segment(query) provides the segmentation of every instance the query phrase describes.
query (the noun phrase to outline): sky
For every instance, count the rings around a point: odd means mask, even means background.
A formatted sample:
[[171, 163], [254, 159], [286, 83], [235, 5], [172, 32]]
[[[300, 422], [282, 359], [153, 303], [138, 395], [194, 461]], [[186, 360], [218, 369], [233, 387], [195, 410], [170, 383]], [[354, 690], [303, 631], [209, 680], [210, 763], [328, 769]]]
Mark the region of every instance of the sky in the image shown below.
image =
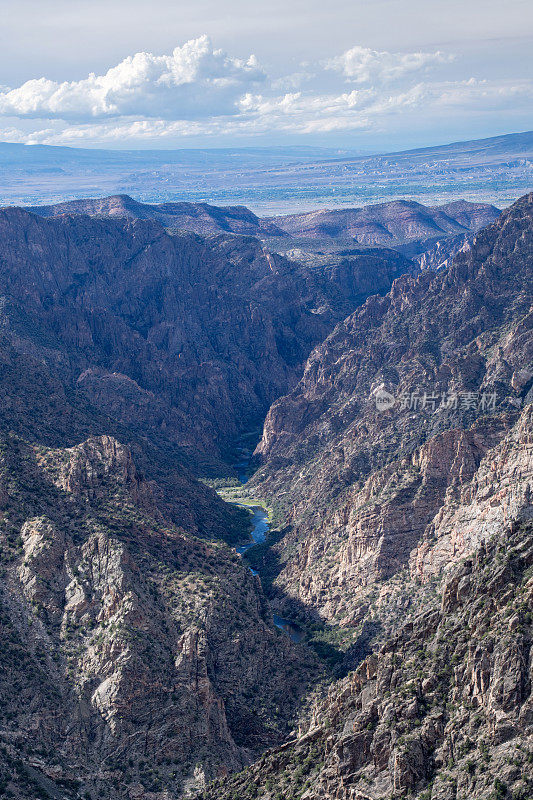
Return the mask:
[[533, 129], [533, 5], [530, 0], [273, 0], [252, 3], [241, 0], [159, 0], [151, 3], [141, 0], [3, 0], [0, 4], [0, 141], [112, 148], [151, 148], [304, 145], [342, 147], [371, 153]]

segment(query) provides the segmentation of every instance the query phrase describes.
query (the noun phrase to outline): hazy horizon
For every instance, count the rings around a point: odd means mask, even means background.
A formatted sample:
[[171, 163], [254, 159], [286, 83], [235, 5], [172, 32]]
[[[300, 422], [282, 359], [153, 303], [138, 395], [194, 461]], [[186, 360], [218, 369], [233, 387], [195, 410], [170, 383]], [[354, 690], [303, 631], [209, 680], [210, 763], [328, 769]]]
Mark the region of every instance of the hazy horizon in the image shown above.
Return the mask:
[[447, 146], [488, 139], [495, 139], [508, 136], [533, 133], [533, 128], [517, 130], [503, 130], [499, 133], [478, 137], [441, 140], [436, 134], [433, 140], [429, 140], [423, 144], [411, 147], [399, 148], [394, 150], [372, 149], [365, 150], [354, 147], [330, 144], [315, 144], [307, 142], [278, 144], [271, 145], [265, 144], [251, 144], [242, 145], [237, 143], [233, 146], [226, 144], [220, 145], [208, 143], [204, 146], [182, 143], [175, 147], [161, 146], [123, 146], [119, 143], [97, 143], [58, 145], [43, 144], [36, 142], [28, 142], [0, 141], [0, 145], [4, 144], [19, 145], [31, 147], [48, 147], [56, 149], [62, 148], [76, 150], [106, 151], [121, 152], [125, 153], [136, 152], [147, 154], [151, 151], [159, 153], [181, 151], [251, 151], [303, 151], [308, 150], [316, 152], [323, 151], [335, 151], [355, 157], [362, 156], [385, 155]]

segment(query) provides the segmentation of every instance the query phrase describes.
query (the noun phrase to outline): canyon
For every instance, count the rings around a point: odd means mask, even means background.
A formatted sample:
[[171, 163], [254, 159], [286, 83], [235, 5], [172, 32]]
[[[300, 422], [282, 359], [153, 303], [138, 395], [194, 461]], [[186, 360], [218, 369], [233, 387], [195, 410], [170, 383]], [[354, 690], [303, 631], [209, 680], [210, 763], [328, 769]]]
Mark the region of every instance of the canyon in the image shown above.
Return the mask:
[[460, 202], [428, 207], [406, 200], [363, 208], [264, 218], [243, 208], [194, 203], [143, 204], [124, 195], [40, 207], [0, 209], [0, 633], [0, 793], [13, 798], [161, 800], [188, 797], [204, 800], [390, 800], [409, 796], [419, 800], [527, 800], [533, 791], [532, 713], [533, 527], [533, 195], [529, 193], [502, 212], [489, 204]]

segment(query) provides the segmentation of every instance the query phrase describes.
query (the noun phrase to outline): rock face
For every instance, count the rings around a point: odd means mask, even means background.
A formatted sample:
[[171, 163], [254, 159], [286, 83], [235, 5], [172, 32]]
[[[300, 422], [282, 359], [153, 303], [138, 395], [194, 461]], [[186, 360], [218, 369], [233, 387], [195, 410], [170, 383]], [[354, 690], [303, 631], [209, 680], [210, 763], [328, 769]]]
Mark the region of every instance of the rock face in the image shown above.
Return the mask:
[[[277, 547], [282, 569], [276, 581], [280, 603], [291, 599], [333, 621], [349, 623], [360, 619], [360, 608], [383, 582], [407, 569], [413, 559], [419, 571], [431, 573], [429, 562], [443, 564], [489, 535], [502, 519], [485, 524], [479, 520], [480, 509], [502, 504], [498, 492], [506, 494], [506, 518], [508, 523], [529, 504], [530, 456], [525, 429], [515, 427], [521, 405], [529, 396], [533, 347], [532, 312], [533, 195], [516, 203], [496, 224], [478, 235], [471, 251], [459, 254], [448, 271], [397, 280], [387, 297], [373, 298], [338, 327], [311, 355], [299, 385], [270, 409], [257, 453], [263, 464], [252, 482], [259, 494], [274, 497], [284, 504], [289, 528]], [[476, 498], [481, 484], [488, 499], [472, 501], [470, 521], [476, 533], [468, 533], [468, 514], [459, 533], [452, 506], [463, 493]], [[503, 479], [489, 480], [505, 452], [514, 465], [512, 492]], [[429, 542], [442, 534], [442, 545], [433, 547]]]
[[297, 739], [273, 751], [248, 770], [214, 787], [198, 798], [224, 800], [229, 798], [303, 800], [373, 800], [408, 796], [427, 800], [450, 800], [461, 797], [482, 800], [511, 797], [525, 800], [533, 794], [531, 663], [533, 592], [533, 530], [530, 523], [507, 529], [450, 572], [442, 587], [442, 601], [409, 620], [378, 653], [372, 655], [350, 676], [333, 686], [326, 698], [316, 704], [310, 722]]
[[[391, 250], [348, 259], [340, 269], [313, 269], [267, 252], [257, 239], [222, 235], [207, 240], [190, 233], [168, 235], [158, 222], [66, 216], [46, 220], [18, 209], [0, 211], [0, 286], [7, 367], [18, 377], [17, 361], [31, 361], [49, 387], [38, 404], [40, 419], [55, 418], [50, 397], [65, 405], [74, 394], [100, 414], [153, 440], [188, 451], [195, 460], [201, 452], [206, 463], [220, 456], [239, 432], [257, 424], [274, 398], [292, 387], [311, 348], [331, 330], [333, 325], [377, 289], [386, 291], [393, 279], [413, 265]], [[37, 414], [31, 407], [34, 387], [18, 386], [17, 403], [29, 406], [24, 418]], [[22, 416], [14, 409], [13, 420]]]
[[[427, 269], [431, 269], [435, 270], [447, 267], [451, 262], [452, 258], [461, 251], [469, 249], [474, 239], [474, 233], [467, 233], [451, 236], [434, 241], [425, 242], [423, 252], [413, 252], [413, 258], [419, 265], [422, 270]], [[409, 251], [411, 247], [401, 248]], [[419, 250], [418, 246], [415, 250]]]
[[488, 450], [470, 480], [463, 478], [452, 491], [448, 490], [444, 502], [424, 533], [423, 539], [412, 556], [410, 567], [412, 574], [424, 581], [438, 575], [454, 561], [463, 557], [506, 527], [533, 517], [532, 493], [533, 485], [533, 404], [528, 403], [514, 426], [498, 445]]
[[0, 599], [1, 662], [0, 785], [16, 798], [39, 796], [39, 788], [54, 797], [164, 797], [243, 766], [265, 747], [282, 741], [299, 697], [316, 668], [274, 625], [259, 583], [232, 550], [199, 540], [166, 518], [155, 488], [138, 473], [128, 450], [111, 437], [92, 438], [66, 451], [28, 445], [12, 435], [1, 442], [0, 473], [3, 495], [0, 535], [1, 570]]

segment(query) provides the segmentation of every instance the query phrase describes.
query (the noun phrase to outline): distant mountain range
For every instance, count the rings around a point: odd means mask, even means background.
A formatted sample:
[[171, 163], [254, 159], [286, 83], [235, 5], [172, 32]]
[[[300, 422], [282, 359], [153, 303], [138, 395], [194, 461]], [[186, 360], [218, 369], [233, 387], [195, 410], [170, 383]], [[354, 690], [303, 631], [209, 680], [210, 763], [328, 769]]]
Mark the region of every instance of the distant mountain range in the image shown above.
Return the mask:
[[402, 152], [365, 156], [342, 150], [300, 147], [157, 151], [112, 151], [0, 143], [1, 204], [36, 205], [98, 195], [130, 194], [142, 202], [199, 201], [223, 205], [248, 205], [258, 213], [283, 214], [331, 206], [342, 207], [382, 202], [404, 197], [434, 205], [464, 198], [474, 201], [489, 201], [504, 207], [530, 188], [533, 177], [533, 135], [532, 131]]
[[321, 239], [347, 238], [352, 239], [361, 244], [395, 246], [417, 241], [463, 233], [481, 228], [493, 221], [501, 214], [495, 206], [483, 203], [469, 203], [465, 201], [455, 201], [442, 206], [428, 207], [413, 201], [400, 201], [343, 210], [320, 211], [274, 218], [276, 225], [292, 235]]
[[125, 194], [103, 198], [77, 200], [46, 206], [34, 206], [26, 209], [42, 217], [55, 217], [74, 214], [102, 218], [106, 217], [157, 221], [170, 231], [190, 231], [201, 235], [232, 234], [255, 236], [265, 241], [270, 250], [286, 255], [295, 260], [331, 264], [335, 254], [342, 258], [352, 252], [354, 245], [395, 248], [409, 258], [421, 259], [422, 267], [437, 267], [464, 246], [468, 246], [475, 232], [498, 218], [500, 211], [493, 205], [459, 200], [441, 206], [429, 207], [413, 201], [401, 200], [359, 208], [328, 210], [271, 218], [260, 218], [244, 206], [217, 207], [206, 203], [180, 203], [142, 204]]
[[175, 203], [147, 204], [141, 203], [126, 195], [119, 195], [104, 198], [75, 200], [47, 206], [34, 206], [26, 209], [43, 217], [55, 217], [67, 214], [82, 214], [94, 217], [108, 217], [130, 219], [155, 220], [171, 230], [185, 230], [204, 235], [216, 233], [232, 233], [244, 235], [283, 236], [285, 232], [272, 222], [258, 218], [253, 212], [243, 206], [227, 207], [219, 207], [204, 203]]

